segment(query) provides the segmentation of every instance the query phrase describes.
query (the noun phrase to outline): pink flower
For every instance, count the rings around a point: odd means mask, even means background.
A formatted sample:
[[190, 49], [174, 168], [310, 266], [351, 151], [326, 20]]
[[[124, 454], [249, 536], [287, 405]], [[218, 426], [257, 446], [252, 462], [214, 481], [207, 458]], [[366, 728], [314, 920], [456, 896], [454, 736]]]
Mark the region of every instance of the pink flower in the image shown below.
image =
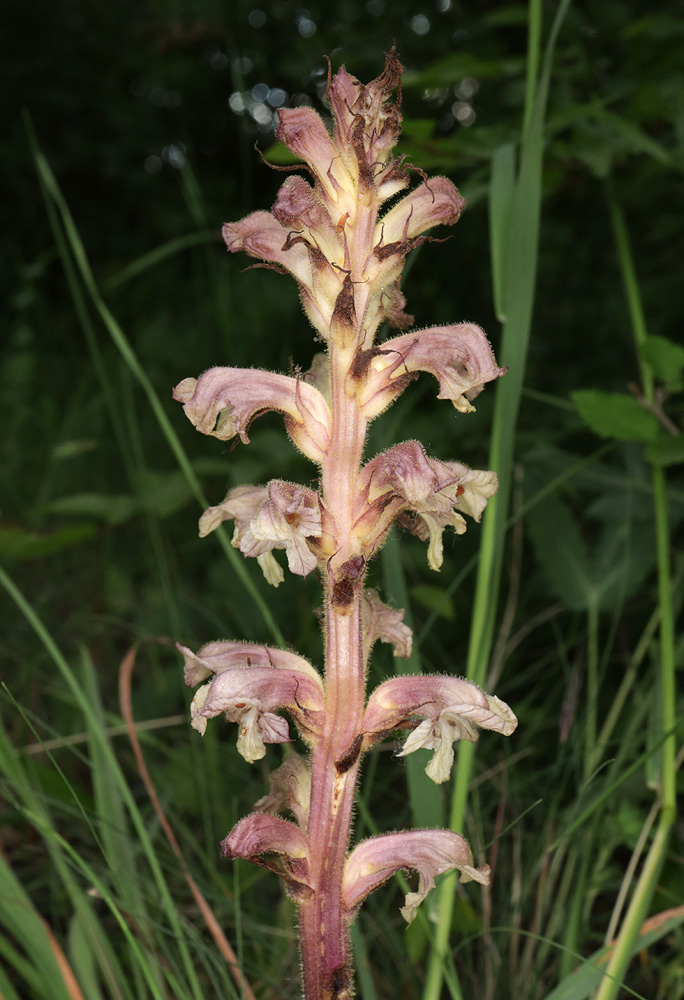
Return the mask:
[[378, 639], [394, 646], [394, 655], [398, 657], [411, 657], [413, 632], [403, 621], [405, 613], [403, 609], [394, 609], [382, 602], [376, 590], [366, 588], [363, 592], [362, 615], [362, 627], [364, 639], [364, 660], [367, 660], [373, 645]]
[[294, 899], [303, 899], [312, 892], [309, 880], [309, 845], [305, 833], [292, 823], [281, 818], [260, 813], [253, 813], [241, 819], [221, 844], [221, 857], [230, 859], [242, 858], [273, 871], [282, 878], [289, 895]]
[[487, 498], [497, 491], [496, 473], [474, 471], [459, 463], [449, 463], [428, 457], [419, 441], [409, 441], [388, 449], [364, 466], [359, 477], [354, 505], [354, 533], [367, 560], [382, 543], [394, 520], [402, 514], [401, 522], [422, 538], [431, 538], [428, 556], [430, 567], [438, 571], [442, 561], [442, 534], [445, 527], [450, 525], [459, 535], [466, 531], [466, 522], [459, 510], [461, 497], [468, 497], [463, 506], [463, 511], [479, 519]]
[[286, 428], [296, 446], [313, 461], [320, 462], [327, 451], [330, 437], [331, 417], [328, 404], [318, 390], [300, 379], [255, 369], [217, 367], [208, 370], [199, 379], [187, 378], [174, 388], [173, 397], [184, 404], [184, 411], [195, 427], [202, 433], [216, 437], [220, 440], [229, 440], [237, 434], [245, 444], [249, 442], [247, 432], [251, 419], [270, 409], [283, 413]]
[[191, 720], [193, 727], [203, 735], [208, 719], [223, 714], [226, 721], [239, 723], [238, 751], [250, 763], [262, 758], [266, 752], [265, 744], [286, 742], [290, 739], [287, 721], [275, 713], [273, 709], [286, 709], [294, 719], [303, 737], [310, 740], [320, 734], [324, 716], [324, 692], [320, 676], [306, 660], [288, 651], [238, 642], [215, 642], [202, 647], [198, 654], [177, 643], [177, 647], [184, 656], [186, 684], [191, 685], [214, 673], [214, 679], [197, 690], [191, 706]]
[[311, 789], [311, 775], [307, 762], [293, 750], [286, 748], [284, 763], [269, 775], [269, 793], [254, 804], [254, 811], [274, 814], [288, 810], [294, 814], [300, 827], [305, 831], [308, 823]]
[[397, 872], [405, 870], [416, 870], [419, 876], [418, 890], [407, 894], [401, 914], [410, 925], [416, 914], [417, 908], [434, 886], [436, 876], [455, 868], [461, 872], [461, 882], [475, 881], [489, 885], [489, 866], [475, 868], [468, 842], [457, 833], [445, 830], [430, 829], [407, 831], [384, 835], [365, 840], [354, 849], [346, 862], [343, 886], [343, 901], [351, 919], [367, 896]]
[[470, 412], [474, 410], [471, 402], [482, 390], [486, 383], [506, 373], [507, 369], [498, 367], [488, 341], [483, 331], [475, 324], [457, 324], [452, 326], [431, 328], [402, 335], [362, 353], [357, 364], [359, 383], [357, 395], [366, 419], [372, 419], [384, 410], [400, 395], [415, 373], [422, 371], [431, 373], [438, 379], [440, 388], [438, 398], [451, 400], [459, 412]]
[[308, 546], [307, 539], [320, 537], [322, 531], [320, 506], [316, 493], [308, 488], [274, 479], [266, 487], [237, 487], [229, 492], [222, 503], [206, 510], [200, 519], [200, 536], [203, 537], [218, 527], [225, 520], [234, 518], [235, 526], [232, 544], [241, 550], [245, 556], [257, 558], [268, 581], [276, 587], [283, 579], [282, 570], [270, 554], [272, 549], [285, 549], [289, 568], [293, 574], [305, 576], [317, 567], [317, 557]]
[[453, 744], [456, 740], [463, 739], [473, 742], [479, 738], [476, 726], [509, 735], [517, 728], [517, 719], [507, 704], [496, 697], [487, 695], [470, 681], [445, 675], [395, 677], [381, 684], [370, 697], [364, 714], [363, 727], [367, 743], [372, 743], [374, 733], [379, 738], [404, 725], [417, 725], [411, 720], [417, 717], [425, 719], [409, 735], [399, 755], [404, 756], [420, 748], [435, 749], [435, 753], [425, 771], [437, 783], [442, 783], [449, 777], [454, 757]]

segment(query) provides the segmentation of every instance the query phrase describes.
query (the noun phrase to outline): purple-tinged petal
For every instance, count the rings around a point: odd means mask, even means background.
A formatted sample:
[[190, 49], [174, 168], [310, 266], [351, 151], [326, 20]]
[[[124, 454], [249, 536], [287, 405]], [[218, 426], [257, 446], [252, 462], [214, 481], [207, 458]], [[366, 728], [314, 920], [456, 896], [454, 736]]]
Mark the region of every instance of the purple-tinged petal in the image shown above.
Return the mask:
[[486, 383], [506, 373], [507, 369], [498, 367], [486, 336], [480, 328], [473, 324], [459, 324], [452, 326], [436, 327], [404, 334], [368, 351], [357, 364], [357, 369], [363, 369], [363, 380], [359, 382], [357, 396], [365, 418], [371, 419], [379, 414], [399, 396], [409, 382], [408, 376], [420, 371], [430, 372], [438, 380], [440, 389], [438, 399], [450, 399], [458, 412], [470, 412], [475, 410], [470, 401], [477, 396]]
[[352, 110], [357, 100], [362, 87], [358, 79], [347, 72], [346, 68], [343, 64], [337, 73], [329, 81], [326, 95], [333, 114], [334, 124], [333, 138], [336, 146], [341, 149], [348, 147], [351, 141], [351, 130], [355, 122], [355, 117]]
[[290, 748], [286, 748], [283, 764], [269, 775], [270, 792], [254, 804], [254, 811], [273, 814], [289, 810], [294, 814], [300, 827], [306, 831], [308, 821], [311, 787], [311, 777], [308, 764], [302, 757]]
[[[291, 175], [284, 183], [279, 190], [271, 213], [290, 235], [294, 233], [303, 237], [305, 246], [317, 248], [329, 263], [341, 268], [345, 266], [345, 244], [337, 225], [338, 219], [332, 220], [328, 212], [310, 185], [299, 175]], [[310, 257], [311, 266], [314, 271], [316, 261]]]
[[[230, 491], [222, 503], [208, 509], [200, 519], [200, 537], [214, 530], [225, 520], [234, 518], [235, 526], [232, 544], [242, 551], [244, 555], [261, 559], [273, 549], [285, 549], [290, 571], [298, 575], [306, 575], [317, 567], [317, 558], [307, 544], [307, 539], [320, 537], [322, 531], [320, 506], [317, 494], [308, 488], [278, 480], [271, 480], [267, 487], [238, 487]], [[267, 564], [262, 566], [268, 580], [272, 567]], [[276, 586], [283, 580], [281, 571], [276, 578]]]
[[313, 283], [309, 255], [305, 244], [288, 241], [289, 228], [282, 225], [270, 212], [260, 211], [252, 213], [236, 223], [223, 224], [222, 235], [230, 252], [243, 251], [253, 257], [286, 270], [303, 286], [311, 288]]
[[203, 718], [213, 718], [223, 713], [227, 721], [237, 722], [240, 726], [237, 749], [250, 763], [264, 756], [266, 743], [285, 742], [289, 740], [289, 732], [286, 720], [274, 714], [274, 709], [286, 709], [295, 719], [303, 736], [310, 739], [320, 733], [324, 714], [324, 698], [321, 682], [299, 672], [263, 667], [252, 667], [248, 669], [227, 670], [217, 675], [210, 683], [200, 714]]
[[375, 641], [379, 640], [394, 645], [394, 656], [407, 658], [411, 656], [413, 632], [403, 621], [405, 611], [401, 609], [393, 609], [383, 602], [376, 591], [372, 589], [363, 589], [362, 611], [364, 646], [364, 659], [366, 660]]
[[397, 244], [398, 246], [422, 234], [436, 225], [451, 225], [457, 222], [465, 206], [465, 201], [450, 180], [444, 177], [434, 177], [420, 184], [390, 209], [376, 225], [376, 247]]
[[311, 170], [332, 211], [335, 206], [341, 206], [353, 193], [353, 182], [334, 143], [318, 113], [308, 106], [288, 109], [282, 108], [278, 110], [278, 124], [276, 130], [276, 139], [282, 142], [297, 156], [304, 160]]
[[263, 503], [268, 501], [268, 492], [266, 487], [245, 485], [237, 487], [229, 491], [224, 500], [219, 504], [208, 508], [201, 516], [199, 522], [199, 537], [205, 537], [227, 520], [234, 520], [235, 528], [233, 540], [235, 547], [239, 547], [240, 540], [247, 531], [252, 520], [256, 515]]
[[266, 743], [286, 742], [290, 739], [287, 721], [275, 713], [275, 709], [286, 709], [294, 718], [303, 737], [310, 740], [321, 733], [324, 716], [324, 693], [321, 678], [305, 659], [287, 651], [244, 643], [217, 642], [208, 644], [195, 655], [186, 647], [177, 644], [185, 659], [186, 683], [193, 684], [214, 672], [214, 680], [197, 691], [191, 707], [192, 726], [203, 734], [206, 728], [206, 720], [224, 714], [226, 721], [239, 723], [238, 750], [250, 763], [265, 756]]
[[496, 697], [487, 695], [473, 683], [465, 679], [439, 675], [412, 677], [407, 676], [393, 678], [380, 685], [369, 698], [363, 721], [363, 727], [367, 745], [386, 734], [407, 725], [415, 725], [415, 717], [425, 719], [409, 735], [399, 756], [404, 756], [420, 748], [435, 749], [435, 754], [425, 770], [437, 784], [449, 778], [453, 759], [453, 742], [462, 739], [475, 742], [478, 738], [477, 727], [493, 730], [508, 736], [517, 728], [517, 719], [507, 704]]
[[351, 920], [368, 895], [399, 871], [415, 870], [419, 875], [418, 891], [408, 893], [401, 913], [407, 923], [411, 923], [419, 906], [435, 883], [435, 877], [455, 868], [461, 872], [461, 882], [476, 881], [488, 886], [490, 871], [488, 866], [475, 868], [468, 842], [457, 833], [445, 830], [429, 829], [387, 834], [366, 840], [357, 846], [347, 859], [343, 883], [343, 902]]
[[252, 418], [271, 409], [283, 413], [286, 427], [295, 445], [313, 461], [320, 462], [326, 453], [331, 433], [331, 418], [329, 406], [319, 391], [300, 379], [261, 370], [224, 367], [216, 367], [205, 372], [198, 381], [186, 378], [174, 389], [174, 399], [183, 403], [186, 414], [198, 431], [228, 441], [237, 434], [245, 444], [249, 442], [247, 431]]
[[354, 504], [354, 534], [362, 544], [367, 558], [381, 545], [395, 518], [403, 512], [409, 510], [417, 513], [449, 515], [456, 500], [458, 477], [444, 463], [427, 457], [421, 443], [410, 441], [392, 447], [367, 463], [359, 476]]
[[310, 884], [310, 860], [308, 839], [303, 831], [294, 824], [284, 819], [262, 813], [252, 813], [242, 819], [221, 843], [221, 857], [230, 859], [241, 858], [273, 871], [282, 878], [291, 897], [295, 899], [303, 899], [313, 890]]
[[176, 647], [184, 657], [184, 679], [187, 686], [193, 686], [213, 675], [221, 673], [227, 670], [243, 669], [247, 670], [255, 666], [295, 671], [306, 675], [314, 681], [320, 684], [320, 675], [306, 659], [290, 651], [241, 641], [215, 641], [206, 644], [195, 654], [188, 648], [177, 642]]
[[285, 549], [290, 570], [294, 574], [305, 576], [317, 567], [317, 558], [308, 547], [306, 539], [321, 536], [321, 514], [318, 497], [314, 491], [304, 487], [273, 479], [268, 485], [268, 501], [264, 502], [250, 524], [251, 535], [259, 542], [265, 543], [272, 547]]

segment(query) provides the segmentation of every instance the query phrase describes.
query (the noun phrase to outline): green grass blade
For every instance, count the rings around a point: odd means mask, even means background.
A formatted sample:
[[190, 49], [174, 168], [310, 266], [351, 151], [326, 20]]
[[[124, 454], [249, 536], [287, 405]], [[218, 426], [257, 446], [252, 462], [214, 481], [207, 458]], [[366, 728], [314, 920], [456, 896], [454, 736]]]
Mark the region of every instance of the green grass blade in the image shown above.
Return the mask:
[[[27, 120], [27, 127], [32, 147], [35, 164], [46, 199], [50, 199], [57, 209], [68, 245], [85, 290], [109, 334], [132, 374], [143, 390], [160, 428], [190, 488], [203, 509], [209, 506], [196, 475], [158, 395], [120, 326], [102, 298], [96, 283], [84, 248], [72, 216], [50, 167], [38, 146], [31, 125]], [[283, 645], [285, 641], [268, 605], [260, 593], [244, 565], [243, 560], [232, 547], [224, 528], [219, 528], [215, 534], [241, 584], [247, 591], [260, 612], [269, 631], [278, 644]]]
[[[526, 118], [521, 150], [519, 172], [511, 208], [502, 297], [506, 316], [499, 362], [509, 366], [509, 373], [497, 385], [489, 468], [495, 468], [499, 477], [499, 493], [490, 501], [484, 518], [468, 660], [467, 677], [482, 684], [491, 647], [501, 574], [515, 442], [515, 433], [526, 362], [534, 299], [541, 209], [544, 124], [556, 40], [571, 0], [561, 0], [549, 35], [540, 79], [532, 97], [528, 91]], [[447, 880], [440, 886], [439, 915], [435, 947], [431, 954], [423, 997], [427, 1000], [440, 1000], [442, 985], [442, 969], [451, 927], [455, 895], [455, 881]], [[460, 743], [458, 749], [454, 789], [449, 824], [457, 832], [463, 832], [466, 800], [473, 758], [473, 743]], [[540, 23], [541, 7], [539, 0], [530, 0], [530, 22]], [[537, 52], [528, 52], [528, 60], [536, 66]], [[536, 30], [530, 34], [530, 44], [539, 44]], [[528, 77], [528, 84], [537, 79], [534, 71]]]

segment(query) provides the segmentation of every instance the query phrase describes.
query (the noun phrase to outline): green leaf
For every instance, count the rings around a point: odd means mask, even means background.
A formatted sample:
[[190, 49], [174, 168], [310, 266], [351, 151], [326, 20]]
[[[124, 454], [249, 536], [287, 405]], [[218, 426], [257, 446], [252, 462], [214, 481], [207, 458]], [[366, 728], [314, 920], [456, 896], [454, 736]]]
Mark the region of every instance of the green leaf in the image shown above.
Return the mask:
[[[603, 971], [607, 965], [611, 946], [596, 951], [543, 999], [545, 1000], [585, 1000], [594, 994], [603, 976]], [[663, 937], [671, 933], [684, 922], [684, 906], [653, 917], [643, 925], [641, 934], [635, 941], [632, 948], [632, 955], [650, 947]], [[644, 927], [654, 923], [653, 928], [644, 933]]]
[[684, 462], [684, 433], [677, 436], [663, 434], [659, 441], [645, 449], [646, 458], [655, 465], [663, 467], [678, 464]]
[[15, 559], [22, 560], [43, 557], [64, 548], [95, 536], [97, 532], [95, 525], [89, 524], [79, 524], [60, 529], [50, 533], [43, 533], [29, 530], [19, 526], [0, 526], [0, 556], [6, 559]]
[[121, 524], [132, 516], [135, 512], [136, 504], [132, 497], [125, 495], [112, 495], [93, 493], [82, 493], [55, 499], [45, 505], [44, 509], [54, 514], [92, 517], [111, 525]]
[[530, 535], [539, 561], [554, 592], [568, 609], [585, 610], [594, 600], [594, 588], [590, 566], [584, 543], [577, 524], [568, 507], [557, 494], [553, 494], [535, 506], [526, 519], [526, 528]]
[[581, 390], [571, 393], [571, 398], [582, 418], [594, 432], [601, 436], [623, 441], [634, 441], [646, 444], [655, 444], [659, 434], [659, 424], [657, 418], [651, 413], [644, 409], [636, 398], [624, 394], [610, 393], [593, 390]]
[[684, 386], [684, 382], [682, 376], [684, 372], [684, 347], [664, 337], [658, 336], [649, 336], [640, 349], [642, 355], [653, 371], [654, 377], [666, 383], [674, 390], [681, 390]]
[[411, 587], [410, 592], [411, 599], [420, 604], [429, 611], [433, 611], [439, 616], [451, 622], [454, 618], [454, 607], [453, 602], [447, 591], [443, 588], [428, 584], [422, 584]]

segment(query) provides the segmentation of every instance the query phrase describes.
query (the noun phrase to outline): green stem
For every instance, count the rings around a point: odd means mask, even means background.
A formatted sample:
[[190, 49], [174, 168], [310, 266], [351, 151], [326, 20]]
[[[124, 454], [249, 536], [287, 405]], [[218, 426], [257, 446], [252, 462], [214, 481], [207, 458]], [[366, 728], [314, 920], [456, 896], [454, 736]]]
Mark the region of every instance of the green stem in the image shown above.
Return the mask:
[[523, 132], [527, 131], [531, 124], [533, 115], [540, 61], [543, 12], [543, 5], [541, 0], [530, 0], [528, 11], [528, 41], [526, 67], [526, 79], [525, 102], [523, 121]]
[[595, 756], [596, 748], [598, 688], [599, 643], [598, 638], [599, 614], [596, 602], [593, 598], [588, 608], [587, 621], [587, 696], [586, 700], [587, 708], [585, 735], [584, 772], [584, 781], [588, 781], [591, 775], [591, 765]]
[[640, 349], [647, 339], [647, 328], [629, 235], [623, 211], [616, 198], [611, 182], [607, 180], [605, 188], [607, 204], [618, 256], [621, 274], [629, 311], [640, 370], [641, 381], [644, 394], [649, 403], [653, 401], [653, 378], [650, 368], [643, 358]]
[[[595, 996], [595, 1000], [615, 1000], [629, 963], [631, 954], [649, 907], [666, 853], [672, 828], [676, 818], [675, 658], [674, 623], [666, 483], [663, 468], [653, 465], [652, 474], [656, 537], [660, 626], [660, 726], [663, 743], [661, 750], [661, 807], [659, 824], [618, 936], [605, 976]], [[631, 246], [623, 214], [611, 188], [607, 186], [607, 198], [637, 352], [646, 338], [646, 324]], [[644, 394], [650, 401], [653, 397], [653, 381], [648, 366], [640, 359]]]
[[[506, 317], [500, 361], [510, 367], [508, 375], [498, 384], [489, 463], [499, 474], [499, 494], [489, 502], [483, 525], [466, 676], [477, 683], [483, 683], [492, 643], [500, 583], [515, 439], [515, 432], [532, 319], [538, 253], [544, 120], [556, 39], [571, 0], [560, 0], [547, 43], [542, 71], [539, 76], [541, 29], [541, 0], [529, 0], [529, 19], [530, 24], [526, 100], [519, 170], [511, 207], [502, 309]], [[444, 965], [451, 927], [456, 887], [453, 879], [446, 879], [439, 886], [439, 919], [423, 993], [423, 1000], [441, 1000]], [[450, 815], [450, 827], [456, 831], [463, 831], [466, 799], [473, 759], [473, 744], [461, 742], [458, 747], [455, 782]], [[462, 1000], [459, 988], [450, 992], [454, 1000]]]

